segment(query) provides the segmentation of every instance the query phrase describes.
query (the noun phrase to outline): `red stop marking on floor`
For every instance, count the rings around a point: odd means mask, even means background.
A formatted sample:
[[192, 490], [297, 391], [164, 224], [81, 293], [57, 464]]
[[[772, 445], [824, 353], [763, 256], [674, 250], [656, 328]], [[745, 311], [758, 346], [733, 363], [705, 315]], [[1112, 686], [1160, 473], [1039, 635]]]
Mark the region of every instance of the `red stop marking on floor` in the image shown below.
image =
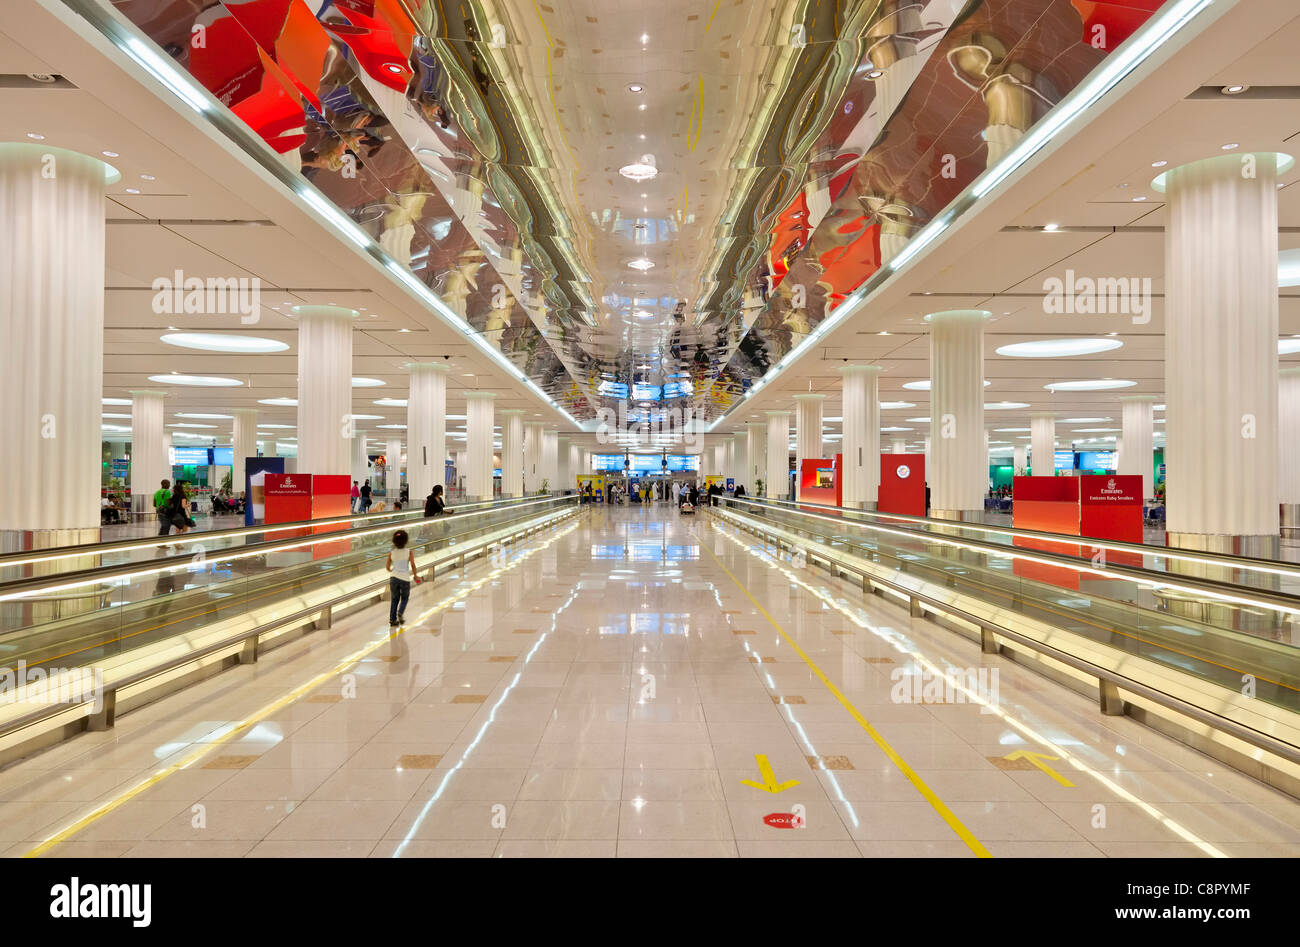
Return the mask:
[[798, 817], [793, 813], [771, 813], [763, 816], [763, 822], [770, 827], [785, 829], [792, 829], [798, 827]]

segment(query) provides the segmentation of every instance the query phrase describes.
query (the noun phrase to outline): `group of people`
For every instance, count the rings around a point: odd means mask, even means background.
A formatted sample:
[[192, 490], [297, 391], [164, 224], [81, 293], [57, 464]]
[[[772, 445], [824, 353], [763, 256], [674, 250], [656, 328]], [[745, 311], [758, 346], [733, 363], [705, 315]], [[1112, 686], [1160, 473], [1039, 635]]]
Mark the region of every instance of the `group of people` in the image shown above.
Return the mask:
[[365, 513], [369, 511], [372, 504], [372, 489], [367, 478], [359, 487], [358, 481], [353, 480], [351, 488], [351, 513]]
[[168, 536], [174, 527], [178, 534], [183, 535], [196, 525], [191, 513], [191, 501], [186, 492], [184, 482], [178, 480], [174, 486], [169, 479], [163, 479], [159, 490], [155, 491], [152, 498], [152, 505], [159, 523], [159, 536]]
[[108, 493], [101, 497], [101, 525], [118, 524], [125, 522], [125, 515], [128, 511], [129, 507], [124, 498], [116, 494]]

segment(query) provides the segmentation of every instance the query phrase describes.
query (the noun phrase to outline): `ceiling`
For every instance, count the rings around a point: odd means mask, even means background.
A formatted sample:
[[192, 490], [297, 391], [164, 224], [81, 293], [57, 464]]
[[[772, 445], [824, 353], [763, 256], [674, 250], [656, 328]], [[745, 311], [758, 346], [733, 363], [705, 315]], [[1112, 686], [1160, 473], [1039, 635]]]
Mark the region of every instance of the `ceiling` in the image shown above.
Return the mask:
[[[41, 133], [47, 143], [93, 154], [111, 149], [123, 179], [109, 190], [104, 395], [123, 398], [131, 388], [167, 388], [169, 415], [257, 406], [268, 424], [293, 425], [295, 410], [256, 402], [296, 396], [295, 304], [334, 304], [359, 309], [353, 373], [385, 384], [353, 391], [359, 427], [400, 437], [406, 409], [373, 402], [406, 397], [408, 361], [447, 358], [453, 433], [468, 389], [497, 391], [497, 409], [515, 407], [565, 430], [638, 393], [647, 411], [690, 406], [724, 434], [807, 391], [826, 393], [825, 416], [840, 417], [838, 368], [847, 361], [881, 364], [881, 400], [915, 405], [884, 410], [881, 424], [920, 447], [929, 394], [901, 387], [929, 376], [925, 313], [950, 308], [985, 308], [987, 400], [1030, 405], [986, 414], [995, 445], [1023, 444], [1030, 411], [1112, 419], [1078, 427], [1118, 427], [1120, 394], [1163, 394], [1163, 208], [1150, 165], [1216, 155], [1223, 144], [1296, 153], [1300, 119], [1292, 58], [1300, 23], [1287, 0], [1217, 0], [1214, 25], [1165, 57], [1158, 70], [1089, 114], [1087, 130], [1020, 173], [864, 301], [849, 297], [1156, 9], [1158, 0], [974, 0], [715, 3], [369, 0], [195, 4], [185, 0], [115, 0], [114, 8], [228, 105], [257, 139], [243, 152], [142, 84], [117, 54], [68, 26], [58, 0], [29, 0], [0, 32], [0, 114], [14, 139]], [[531, 381], [530, 388], [374, 263], [365, 259], [247, 156], [253, 148], [312, 184]], [[1153, 319], [1139, 326], [1124, 316], [1055, 316], [1043, 312], [1043, 280], [1067, 271], [1152, 278]], [[255, 277], [262, 282], [262, 318], [251, 328], [233, 314], [155, 315], [151, 282], [180, 268], [189, 277]], [[160, 342], [166, 329], [240, 331], [286, 342], [285, 351], [251, 356], [196, 352]], [[994, 349], [1008, 342], [1112, 334], [1124, 347], [1100, 355], [1044, 359], [1003, 358]], [[1300, 187], [1280, 190], [1280, 247], [1300, 248]], [[147, 381], [170, 372], [238, 377], [240, 388], [189, 389]], [[1120, 392], [1051, 394], [1048, 382], [1115, 377], [1138, 383]], [[785, 369], [772, 368], [843, 304], [851, 314]], [[1281, 290], [1282, 335], [1300, 334], [1300, 293]], [[618, 172], [652, 154], [658, 175], [638, 182]], [[1112, 29], [1100, 50], [1086, 40], [1099, 19]], [[1218, 93], [1231, 82], [1252, 87], [1239, 96]], [[51, 84], [26, 79], [40, 72], [63, 77]]]

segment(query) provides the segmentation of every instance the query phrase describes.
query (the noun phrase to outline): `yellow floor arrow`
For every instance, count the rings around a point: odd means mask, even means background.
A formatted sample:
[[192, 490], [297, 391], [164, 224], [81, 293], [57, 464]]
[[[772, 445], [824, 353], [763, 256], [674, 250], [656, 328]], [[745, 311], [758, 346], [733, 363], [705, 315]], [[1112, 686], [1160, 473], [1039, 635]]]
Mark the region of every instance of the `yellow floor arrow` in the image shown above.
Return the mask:
[[792, 780], [782, 783], [777, 782], [772, 768], [766, 756], [756, 754], [756, 759], [759, 769], [760, 776], [763, 782], [757, 782], [749, 780], [741, 780], [742, 784], [775, 794], [798, 785], [799, 780]]
[[1051, 756], [1031, 751], [1017, 750], [1003, 757], [1008, 760], [1026, 759], [1039, 769], [1046, 773], [1063, 786], [1073, 788], [1074, 784], [1067, 780], [1046, 764], [1043, 760], [1059, 760], [1059, 757]]

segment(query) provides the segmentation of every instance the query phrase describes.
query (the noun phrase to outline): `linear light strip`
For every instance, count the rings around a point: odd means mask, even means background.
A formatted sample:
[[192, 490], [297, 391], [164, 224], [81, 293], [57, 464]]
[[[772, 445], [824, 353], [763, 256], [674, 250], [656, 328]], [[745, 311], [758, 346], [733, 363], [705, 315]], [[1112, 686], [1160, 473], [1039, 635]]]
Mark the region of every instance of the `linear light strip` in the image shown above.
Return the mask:
[[[1128, 40], [1122, 50], [1106, 60], [1099, 71], [1074, 90], [1039, 122], [1020, 143], [992, 168], [987, 170], [949, 205], [949, 209], [917, 233], [900, 252], [846, 299], [834, 313], [818, 325], [826, 331], [844, 322], [864, 299], [917, 256], [951, 226], [959, 214], [964, 214], [1025, 163], [1063, 129], [1091, 107], [1215, 0], [1178, 0], [1170, 8]], [[820, 333], [815, 330], [783, 357], [774, 370], [768, 373], [725, 413], [714, 420], [706, 430], [711, 433], [739, 405], [753, 396], [766, 381], [798, 358], [815, 343]]]

